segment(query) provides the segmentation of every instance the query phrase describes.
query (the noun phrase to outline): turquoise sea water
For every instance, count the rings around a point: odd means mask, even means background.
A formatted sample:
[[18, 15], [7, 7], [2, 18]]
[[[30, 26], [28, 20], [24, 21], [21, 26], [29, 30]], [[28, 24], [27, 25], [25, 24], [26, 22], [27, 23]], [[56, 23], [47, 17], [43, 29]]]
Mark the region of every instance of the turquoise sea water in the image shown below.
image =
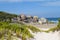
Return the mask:
[[45, 18], [49, 21], [55, 22], [59, 22], [58, 21], [59, 18]]

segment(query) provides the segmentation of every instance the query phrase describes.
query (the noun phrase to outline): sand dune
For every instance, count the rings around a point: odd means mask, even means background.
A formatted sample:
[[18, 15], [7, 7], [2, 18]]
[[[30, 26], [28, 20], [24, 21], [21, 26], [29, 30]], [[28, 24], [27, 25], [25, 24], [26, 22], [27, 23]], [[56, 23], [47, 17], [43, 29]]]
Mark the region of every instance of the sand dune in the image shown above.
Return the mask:
[[[60, 40], [60, 31], [57, 31], [53, 32], [48, 32], [50, 33], [42, 32], [34, 33], [33, 36], [34, 34], [34, 39], [29, 39], [32, 40]], [[50, 24], [46, 25], [48, 24], [45, 24], [41, 25], [33, 25], [36, 26], [41, 29], [44, 30], [48, 30], [50, 28], [56, 27], [58, 25], [56, 24]]]

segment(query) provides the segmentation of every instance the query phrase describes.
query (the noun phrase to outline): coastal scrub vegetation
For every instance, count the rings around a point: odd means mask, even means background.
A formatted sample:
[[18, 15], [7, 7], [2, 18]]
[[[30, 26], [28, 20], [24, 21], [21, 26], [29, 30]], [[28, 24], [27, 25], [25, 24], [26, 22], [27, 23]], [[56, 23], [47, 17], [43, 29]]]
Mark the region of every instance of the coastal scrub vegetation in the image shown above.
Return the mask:
[[[0, 11], [0, 40], [18, 40], [18, 37], [19, 39], [25, 40], [30, 38], [33, 38], [34, 35], [31, 34], [35, 32], [39, 32], [41, 30], [35, 27], [30, 25], [28, 26], [25, 24], [21, 22], [12, 23], [11, 21], [12, 18], [17, 17], [18, 15], [15, 15], [15, 14], [10, 14], [6, 12]], [[8, 19], [9, 21], [7, 21]], [[30, 31], [32, 31], [30, 32]], [[31, 32], [33, 32], [31, 33]]]
[[50, 30], [44, 31], [47, 32], [54, 31], [52, 32], [59, 31], [60, 29], [60, 18], [58, 21], [58, 25], [56, 27], [52, 28], [48, 29]]
[[16, 17], [18, 16], [16, 14], [12, 14], [2, 11], [0, 11], [0, 21], [6, 21], [8, 18], [11, 22], [11, 18]]
[[[23, 40], [26, 40], [28, 38], [33, 38], [33, 36], [29, 30], [29, 28], [32, 32], [36, 32], [40, 31], [40, 30], [32, 26], [28, 26], [24, 24], [13, 23], [5, 22], [0, 22], [0, 40], [19, 40], [16, 38], [19, 38]], [[14, 37], [15, 37], [15, 38], [14, 39]]]

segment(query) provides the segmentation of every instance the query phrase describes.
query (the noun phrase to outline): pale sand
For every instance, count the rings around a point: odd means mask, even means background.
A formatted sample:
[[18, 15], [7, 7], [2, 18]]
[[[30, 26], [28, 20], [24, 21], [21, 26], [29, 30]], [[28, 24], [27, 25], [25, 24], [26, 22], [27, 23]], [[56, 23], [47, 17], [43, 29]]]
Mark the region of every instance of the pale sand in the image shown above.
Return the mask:
[[34, 39], [29, 39], [32, 40], [60, 40], [60, 31], [56, 32], [58, 31], [54, 32], [47, 33], [43, 32], [34, 33], [35, 37], [34, 35]]
[[[43, 32], [33, 33], [34, 37], [34, 39], [29, 39], [32, 40], [60, 40], [60, 31], [56, 31], [54, 32], [48, 32], [50, 33]], [[56, 24], [45, 24], [41, 25], [37, 24], [39, 25], [35, 24], [33, 25], [34, 24], [30, 24], [32, 25], [37, 27], [43, 30], [48, 30], [50, 28], [56, 27], [58, 25]]]
[[57, 22], [56, 24], [44, 24], [32, 23], [25, 23], [25, 24], [34, 26], [40, 28], [45, 28], [43, 29], [47, 28], [45, 29], [49, 28], [52, 28], [57, 26]]
[[[27, 40], [60, 40], [60, 31], [50, 32], [48, 33], [44, 32], [32, 33], [32, 31], [30, 31], [34, 36], [34, 38], [30, 39]], [[56, 27], [58, 25], [56, 24], [47, 24], [49, 25], [45, 24], [41, 25], [42, 24], [37, 24], [33, 23], [35, 24], [31, 23], [26, 23], [24, 24], [31, 25], [32, 25], [39, 28], [44, 30], [48, 30], [50, 28]], [[19, 38], [17, 38], [17, 40], [22, 40]]]
[[[46, 32], [38, 32], [38, 33], [32, 33], [32, 31], [30, 31], [33, 35], [34, 35], [34, 38], [30, 39], [30, 40], [60, 40], [60, 31], [50, 32], [49, 33], [46, 33]], [[52, 28], [57, 26], [57, 24], [43, 24], [44, 25], [36, 24], [34, 23], [34, 24], [33, 23], [26, 23], [27, 25], [32, 25], [39, 28], [43, 30], [48, 30], [49, 28]], [[29, 39], [28, 39], [29, 40]]]
[[[32, 33], [34, 35], [34, 39], [29, 39], [32, 40], [60, 40], [60, 31], [56, 31], [54, 32], [50, 32], [48, 33], [44, 32]], [[43, 30], [48, 30], [50, 28], [56, 27], [58, 25], [56, 24], [44, 24], [42, 25], [38, 24], [34, 24], [30, 23], [30, 25], [36, 26], [37, 27]], [[28, 25], [29, 25], [29, 24], [28, 24]]]

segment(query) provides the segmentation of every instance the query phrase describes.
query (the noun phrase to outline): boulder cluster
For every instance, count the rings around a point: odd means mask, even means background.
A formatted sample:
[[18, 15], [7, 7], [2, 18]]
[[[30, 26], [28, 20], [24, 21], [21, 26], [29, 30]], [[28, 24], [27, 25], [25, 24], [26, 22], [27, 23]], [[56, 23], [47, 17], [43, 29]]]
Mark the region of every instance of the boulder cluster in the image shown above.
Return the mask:
[[16, 21], [20, 22], [18, 21], [20, 21], [28, 23], [33, 22], [41, 22], [39, 23], [44, 22], [46, 22], [46, 19], [44, 18], [40, 18], [39, 20], [38, 16], [27, 16], [23, 14], [22, 14], [17, 17], [15, 17], [11, 20], [15, 22]]

